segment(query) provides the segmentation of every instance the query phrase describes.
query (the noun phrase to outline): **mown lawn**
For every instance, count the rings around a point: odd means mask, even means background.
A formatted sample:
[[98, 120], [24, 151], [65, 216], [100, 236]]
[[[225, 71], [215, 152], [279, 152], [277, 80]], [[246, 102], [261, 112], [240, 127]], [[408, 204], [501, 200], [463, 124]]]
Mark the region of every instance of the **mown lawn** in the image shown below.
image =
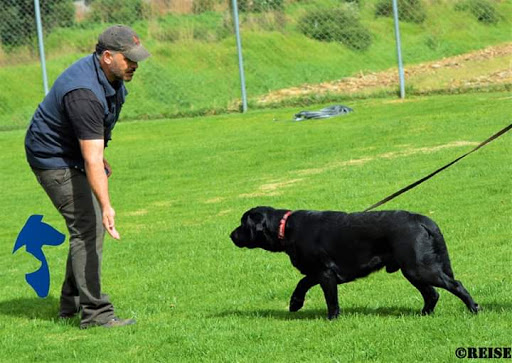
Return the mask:
[[65, 324], [55, 319], [68, 244], [45, 248], [51, 273], [50, 296], [40, 300], [24, 280], [24, 274], [38, 268], [36, 261], [22, 250], [11, 254], [17, 234], [30, 214], [43, 214], [45, 221], [65, 233], [65, 225], [36, 181], [24, 160], [23, 130], [0, 132], [0, 185], [2, 192], [0, 231], [0, 344], [3, 361], [63, 361], [262, 362], [341, 362], [354, 361], [405, 362], [420, 361], [437, 362], [456, 361], [456, 347], [510, 347], [510, 327], [512, 302], [510, 227], [512, 220], [510, 181], [511, 174], [512, 133], [504, 136], [419, 187], [387, 204], [385, 209], [405, 209], [429, 215], [440, 225], [447, 241], [455, 273], [484, 310], [477, 316], [470, 314], [460, 300], [443, 290], [434, 316], [420, 317], [421, 295], [400, 275], [381, 272], [338, 288], [342, 315], [335, 321], [327, 321], [324, 298], [319, 287], [312, 288], [300, 313], [287, 312], [288, 299], [300, 277], [285, 255], [235, 248], [228, 236], [245, 210], [260, 204], [293, 209], [361, 210], [467, 151], [498, 130], [510, 123], [511, 97], [504, 93], [411, 98], [403, 102], [387, 99], [351, 101], [352, 114], [327, 120], [291, 122], [292, 115], [301, 109], [282, 109], [216, 117], [119, 123], [106, 155], [115, 170], [111, 180], [111, 195], [122, 240], [118, 242], [107, 238], [104, 249], [103, 284], [121, 317], [135, 317], [139, 322], [133, 327], [109, 330], [98, 328], [80, 332], [77, 319]]

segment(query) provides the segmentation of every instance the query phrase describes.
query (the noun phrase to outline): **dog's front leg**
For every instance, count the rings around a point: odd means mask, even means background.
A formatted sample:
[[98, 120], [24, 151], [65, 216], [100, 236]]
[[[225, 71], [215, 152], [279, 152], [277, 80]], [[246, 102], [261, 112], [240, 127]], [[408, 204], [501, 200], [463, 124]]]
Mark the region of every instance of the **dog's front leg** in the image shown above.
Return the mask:
[[326, 301], [328, 309], [328, 319], [331, 320], [337, 318], [340, 312], [338, 301], [337, 284], [337, 280], [336, 275], [331, 269], [327, 269], [320, 274], [319, 278], [319, 282], [324, 294]]
[[289, 308], [290, 312], [295, 312], [301, 309], [303, 306], [306, 294], [310, 288], [320, 283], [316, 277], [306, 276], [300, 280], [291, 297], [290, 304]]

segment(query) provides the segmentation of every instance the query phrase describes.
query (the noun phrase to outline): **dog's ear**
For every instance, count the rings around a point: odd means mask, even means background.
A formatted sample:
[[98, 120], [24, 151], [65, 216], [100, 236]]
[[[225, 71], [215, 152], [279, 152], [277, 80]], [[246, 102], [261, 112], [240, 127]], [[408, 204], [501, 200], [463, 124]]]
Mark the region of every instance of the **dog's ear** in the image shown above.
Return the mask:
[[265, 223], [265, 217], [263, 214], [256, 212], [252, 212], [248, 217], [248, 221], [250, 225], [254, 227], [255, 231], [259, 232], [263, 231], [266, 224]]

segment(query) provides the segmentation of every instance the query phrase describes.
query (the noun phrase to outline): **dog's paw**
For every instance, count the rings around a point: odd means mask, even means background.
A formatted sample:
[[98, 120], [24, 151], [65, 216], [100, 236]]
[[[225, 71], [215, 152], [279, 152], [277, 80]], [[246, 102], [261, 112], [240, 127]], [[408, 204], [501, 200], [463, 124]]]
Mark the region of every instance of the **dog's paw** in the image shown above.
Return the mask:
[[327, 315], [328, 320], [332, 320], [337, 319], [340, 313], [340, 309], [338, 307], [335, 311], [331, 312], [328, 313], [328, 317]]
[[473, 307], [471, 308], [470, 309], [471, 312], [475, 314], [476, 314], [483, 309], [479, 306], [480, 305], [475, 303]]
[[289, 307], [289, 311], [291, 312], [295, 312], [299, 310], [303, 307], [304, 303], [304, 299], [299, 299], [295, 297], [292, 296]]
[[434, 311], [433, 307], [432, 309], [424, 309], [426, 308], [422, 309], [421, 314], [421, 315], [425, 316], [432, 315]]

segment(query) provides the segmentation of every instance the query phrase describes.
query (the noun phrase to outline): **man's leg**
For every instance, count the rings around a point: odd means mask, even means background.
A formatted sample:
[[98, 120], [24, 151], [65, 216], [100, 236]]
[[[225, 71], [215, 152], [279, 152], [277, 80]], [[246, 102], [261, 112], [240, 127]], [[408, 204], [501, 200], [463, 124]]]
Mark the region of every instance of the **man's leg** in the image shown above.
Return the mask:
[[98, 203], [91, 190], [85, 174], [78, 170], [72, 169], [46, 170], [33, 169], [37, 178], [57, 209], [65, 219], [70, 235], [70, 249], [66, 272], [66, 278], [64, 282], [61, 309], [70, 308], [71, 298], [78, 291], [80, 306], [82, 310], [81, 327], [105, 324], [114, 318], [114, 309], [107, 295], [101, 294], [101, 266], [104, 232], [101, 210]]
[[79, 293], [74, 276], [72, 268], [72, 264], [71, 251], [69, 251], [66, 266], [66, 271], [64, 280], [61, 291], [59, 317], [65, 318], [69, 318], [75, 316], [79, 312], [80, 308]]

